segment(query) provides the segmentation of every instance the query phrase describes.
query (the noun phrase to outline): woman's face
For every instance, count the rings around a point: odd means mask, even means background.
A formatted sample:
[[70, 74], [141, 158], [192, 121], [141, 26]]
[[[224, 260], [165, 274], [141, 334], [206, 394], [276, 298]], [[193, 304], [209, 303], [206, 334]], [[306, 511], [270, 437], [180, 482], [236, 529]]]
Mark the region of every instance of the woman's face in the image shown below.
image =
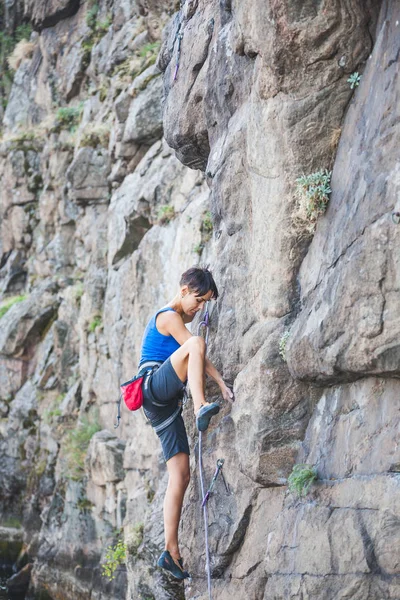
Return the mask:
[[181, 303], [184, 313], [189, 316], [193, 317], [195, 314], [203, 309], [206, 302], [211, 299], [212, 293], [210, 290], [207, 294], [201, 296], [197, 296], [195, 292], [191, 291], [186, 285], [181, 290]]

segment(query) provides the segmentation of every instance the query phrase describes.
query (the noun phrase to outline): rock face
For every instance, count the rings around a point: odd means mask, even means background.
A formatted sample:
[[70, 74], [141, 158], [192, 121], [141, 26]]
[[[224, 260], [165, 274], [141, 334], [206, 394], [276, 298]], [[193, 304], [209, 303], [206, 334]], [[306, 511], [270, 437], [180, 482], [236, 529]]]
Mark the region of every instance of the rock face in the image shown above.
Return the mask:
[[[157, 438], [141, 414], [122, 413], [121, 426], [114, 430], [118, 384], [135, 373], [143, 331], [149, 317], [175, 294], [180, 273], [194, 264], [210, 264], [221, 294], [212, 311], [208, 354], [236, 393], [234, 405], [224, 405], [203, 439], [206, 486], [214, 473], [216, 460], [223, 457], [225, 483], [219, 477], [208, 504], [213, 597], [219, 600], [386, 599], [400, 598], [399, 533], [400, 512], [398, 435], [399, 419], [399, 227], [391, 213], [398, 211], [398, 27], [400, 11], [395, 0], [322, 3], [196, 0], [178, 7], [172, 2], [25, 2], [24, 15], [36, 29], [33, 52], [21, 60], [5, 111], [0, 149], [0, 415], [0, 518], [2, 539], [15, 539], [14, 520], [21, 522], [24, 544], [15, 581], [28, 589], [26, 599], [73, 600], [207, 598], [207, 583], [198, 466], [198, 439], [190, 403], [184, 414], [190, 439], [192, 479], [184, 504], [180, 536], [183, 557], [193, 579], [184, 585], [171, 580], [154, 565], [163, 546], [163, 499], [168, 480]], [[314, 236], [297, 219], [296, 178], [321, 169], [333, 169], [328, 211], [318, 220]], [[314, 465], [318, 478], [307, 495], [297, 498], [286, 486], [294, 463]], [[110, 581], [102, 574], [123, 539], [127, 550]], [[7, 30], [22, 19], [22, 4], [8, 13]], [[363, 75], [353, 91], [347, 78], [356, 71]], [[212, 384], [206, 388], [210, 400], [219, 398]]]
[[[316, 380], [322, 383], [336, 383], [370, 375], [399, 377], [400, 358], [398, 321], [395, 316], [398, 303], [399, 264], [394, 257], [399, 255], [400, 229], [392, 220], [392, 212], [396, 210], [399, 177], [398, 148], [393, 136], [396, 126], [391, 107], [400, 97], [395, 75], [397, 45], [395, 24], [399, 15], [393, 6], [382, 24], [373, 53], [364, 72], [362, 83], [357, 91], [357, 102], [352, 102], [348, 111], [333, 172], [332, 183], [333, 192], [327, 215], [321, 222], [300, 271], [301, 299], [304, 308], [293, 326], [291, 340], [288, 346], [288, 363], [292, 374], [302, 379]], [[385, 97], [381, 99], [368, 93], [372, 89], [385, 89]], [[377, 69], [377, 61], [381, 61], [387, 57], [384, 70]], [[344, 166], [350, 162], [353, 166], [350, 174]], [[383, 160], [382, 147], [391, 157]], [[361, 152], [365, 153], [361, 162], [358, 158]]]

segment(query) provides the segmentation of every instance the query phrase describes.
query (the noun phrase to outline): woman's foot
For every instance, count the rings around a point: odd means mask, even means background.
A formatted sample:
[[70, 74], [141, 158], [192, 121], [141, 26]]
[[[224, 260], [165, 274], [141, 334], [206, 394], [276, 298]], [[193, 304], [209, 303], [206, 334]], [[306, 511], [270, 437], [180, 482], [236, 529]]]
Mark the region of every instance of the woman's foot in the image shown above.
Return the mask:
[[182, 580], [190, 577], [189, 573], [183, 569], [182, 559], [181, 558], [176, 561], [174, 560], [168, 550], [165, 550], [158, 559], [157, 564], [160, 567], [169, 572], [176, 578]]
[[211, 418], [218, 413], [220, 409], [219, 405], [215, 402], [211, 403], [207, 403], [202, 405], [197, 414], [196, 419], [196, 424], [199, 431], [204, 431], [208, 428]]

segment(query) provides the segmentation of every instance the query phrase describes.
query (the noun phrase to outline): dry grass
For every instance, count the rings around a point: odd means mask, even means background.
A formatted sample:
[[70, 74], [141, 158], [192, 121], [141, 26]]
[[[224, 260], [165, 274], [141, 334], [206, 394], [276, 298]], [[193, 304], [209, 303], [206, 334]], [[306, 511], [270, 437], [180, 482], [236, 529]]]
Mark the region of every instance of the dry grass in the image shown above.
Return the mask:
[[339, 128], [332, 129], [332, 131], [330, 141], [330, 145], [333, 151], [336, 151], [341, 135], [342, 130], [339, 126]]
[[93, 147], [91, 148], [102, 147], [107, 148], [109, 143], [110, 135], [110, 124], [88, 124], [84, 129], [80, 138], [79, 143], [79, 147]]
[[9, 66], [12, 70], [16, 71], [19, 67], [21, 63], [24, 59], [31, 58], [35, 47], [35, 44], [26, 40], [27, 39], [22, 39], [15, 47], [13, 51], [7, 60]]

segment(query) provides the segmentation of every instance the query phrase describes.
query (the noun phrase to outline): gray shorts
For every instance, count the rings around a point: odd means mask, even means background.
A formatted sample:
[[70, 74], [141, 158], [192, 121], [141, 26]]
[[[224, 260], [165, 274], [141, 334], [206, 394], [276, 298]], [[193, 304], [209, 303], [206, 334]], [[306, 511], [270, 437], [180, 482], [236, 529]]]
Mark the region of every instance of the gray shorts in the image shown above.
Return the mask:
[[[150, 377], [149, 385], [150, 391], [144, 390], [144, 396], [143, 407], [145, 415], [154, 427], [158, 426], [175, 412], [183, 398], [185, 386], [178, 377], [171, 363], [169, 357]], [[173, 421], [173, 422], [157, 434], [160, 439], [165, 461], [167, 461], [180, 451], [190, 455], [187, 434], [182, 416], [179, 414]]]

